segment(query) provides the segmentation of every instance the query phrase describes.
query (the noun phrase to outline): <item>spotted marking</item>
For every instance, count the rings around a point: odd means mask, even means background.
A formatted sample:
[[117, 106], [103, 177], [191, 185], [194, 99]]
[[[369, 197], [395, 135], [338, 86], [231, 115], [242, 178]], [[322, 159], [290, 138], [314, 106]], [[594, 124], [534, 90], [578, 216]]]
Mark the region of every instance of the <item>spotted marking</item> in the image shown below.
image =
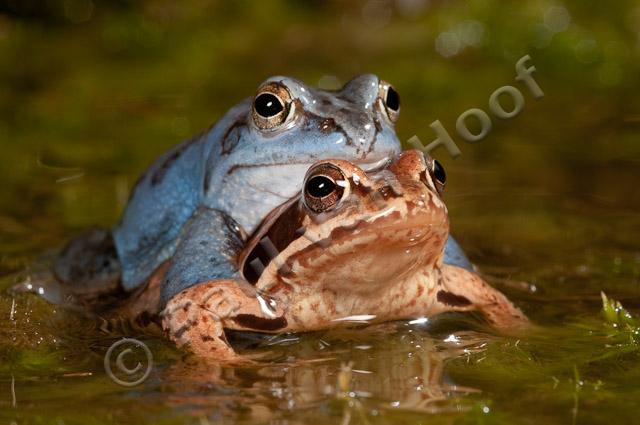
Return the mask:
[[227, 155], [236, 147], [239, 142], [240, 138], [240, 132], [242, 128], [246, 127], [246, 121], [243, 117], [232, 124], [226, 131], [221, 140], [222, 149], [221, 154], [223, 155]]
[[463, 296], [457, 295], [447, 291], [441, 290], [437, 293], [436, 297], [438, 301], [444, 304], [455, 307], [461, 307], [468, 306], [472, 304], [470, 300]]
[[203, 342], [215, 341], [215, 338], [205, 334], [201, 334], [200, 337]]
[[325, 118], [320, 122], [319, 127], [320, 132], [324, 134], [328, 134], [336, 130], [337, 126], [336, 121], [332, 118]]
[[272, 319], [264, 318], [250, 314], [239, 314], [231, 319], [242, 327], [255, 330], [268, 331], [274, 331], [282, 329], [287, 326], [287, 319], [283, 316]]

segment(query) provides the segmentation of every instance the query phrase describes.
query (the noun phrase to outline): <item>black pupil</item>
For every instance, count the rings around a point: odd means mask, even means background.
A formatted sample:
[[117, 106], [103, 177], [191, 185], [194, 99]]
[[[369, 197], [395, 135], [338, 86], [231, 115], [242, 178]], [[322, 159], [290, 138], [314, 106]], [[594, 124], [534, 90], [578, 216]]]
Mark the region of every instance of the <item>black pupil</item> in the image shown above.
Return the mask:
[[325, 176], [315, 176], [310, 179], [307, 183], [306, 188], [307, 193], [311, 196], [317, 198], [321, 198], [326, 196], [332, 193], [336, 189], [336, 185], [332, 180]]
[[283, 106], [279, 98], [274, 95], [270, 93], [265, 93], [258, 95], [254, 102], [255, 111], [262, 116], [267, 118], [275, 116], [283, 110]]
[[395, 111], [398, 111], [400, 106], [400, 101], [398, 93], [391, 87], [388, 87], [386, 97], [386, 103], [387, 107]]
[[434, 165], [433, 174], [438, 181], [443, 185], [446, 181], [446, 174], [444, 169], [442, 165], [436, 160], [434, 160]]

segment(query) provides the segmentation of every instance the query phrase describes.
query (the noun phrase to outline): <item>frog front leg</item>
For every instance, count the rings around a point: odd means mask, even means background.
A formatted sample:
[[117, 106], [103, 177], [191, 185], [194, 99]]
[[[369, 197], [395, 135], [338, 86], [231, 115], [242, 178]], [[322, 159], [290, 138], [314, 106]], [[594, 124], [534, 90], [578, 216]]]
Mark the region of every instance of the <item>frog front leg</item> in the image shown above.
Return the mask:
[[242, 280], [227, 280], [223, 279], [200, 283], [182, 291], [171, 299], [162, 313], [163, 328], [178, 347], [186, 346], [199, 357], [226, 363], [246, 363], [248, 360], [237, 354], [229, 344], [225, 335], [225, 329], [264, 331], [277, 331], [285, 329], [287, 324], [282, 308], [270, 299], [261, 297], [253, 286]]
[[181, 231], [178, 242], [161, 286], [161, 300], [163, 305], [180, 292], [199, 283], [222, 279], [236, 279], [239, 275], [236, 259], [246, 240], [246, 233], [235, 220], [222, 210], [200, 207], [194, 213]]
[[491, 325], [502, 330], [515, 330], [524, 328], [530, 323], [525, 315], [507, 299], [505, 295], [490, 286], [477, 274], [456, 266], [444, 264], [439, 269], [439, 277], [436, 283], [435, 292], [431, 297], [431, 305], [434, 314], [450, 311], [479, 311]]
[[235, 258], [244, 244], [246, 237], [238, 224], [229, 216], [220, 210], [205, 208], [198, 208], [181, 231], [180, 238], [161, 286], [161, 302], [165, 307], [161, 314], [163, 327], [170, 338], [179, 346], [189, 344], [196, 353], [204, 356], [217, 357], [223, 361], [236, 359], [236, 354], [227, 343], [224, 333], [222, 322], [231, 314], [240, 308], [241, 304], [234, 281], [238, 274]]

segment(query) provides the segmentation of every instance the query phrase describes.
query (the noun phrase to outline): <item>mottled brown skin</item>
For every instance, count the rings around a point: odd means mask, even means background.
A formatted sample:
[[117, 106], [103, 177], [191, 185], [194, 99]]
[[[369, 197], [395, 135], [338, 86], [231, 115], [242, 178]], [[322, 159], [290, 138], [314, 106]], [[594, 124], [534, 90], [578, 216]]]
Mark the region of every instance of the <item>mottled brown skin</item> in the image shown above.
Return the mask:
[[504, 295], [491, 287], [477, 275], [461, 268], [443, 264], [443, 252], [449, 229], [447, 210], [441, 199], [431, 174], [432, 162], [419, 151], [406, 151], [387, 169], [370, 176], [351, 163], [339, 160], [325, 161], [309, 170], [306, 181], [322, 166], [330, 165], [341, 171], [344, 178], [340, 184], [344, 191], [339, 201], [321, 213], [309, 211], [306, 191], [299, 201], [291, 201], [268, 217], [250, 241], [239, 259], [240, 270], [244, 270], [252, 249], [270, 232], [285, 228], [280, 217], [291, 220], [291, 208], [297, 208], [300, 233], [267, 264], [254, 286], [241, 279], [204, 282], [183, 291], [169, 301], [162, 315], [164, 329], [179, 346], [188, 346], [196, 355], [221, 362], [240, 363], [247, 361], [233, 350], [226, 340], [225, 329], [244, 330], [275, 333], [319, 330], [338, 326], [351, 316], [367, 315], [371, 323], [428, 316], [451, 311], [478, 311], [495, 327], [503, 330], [523, 328], [529, 321]]

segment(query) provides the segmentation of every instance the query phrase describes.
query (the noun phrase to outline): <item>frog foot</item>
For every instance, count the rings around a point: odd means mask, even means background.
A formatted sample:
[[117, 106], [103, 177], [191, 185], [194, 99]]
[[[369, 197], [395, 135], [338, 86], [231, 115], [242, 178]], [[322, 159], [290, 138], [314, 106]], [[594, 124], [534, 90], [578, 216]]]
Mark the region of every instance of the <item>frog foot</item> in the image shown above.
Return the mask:
[[478, 275], [456, 266], [443, 265], [441, 269], [441, 279], [438, 283], [440, 287], [436, 295], [437, 305], [443, 311], [477, 311], [481, 313], [490, 325], [506, 333], [516, 333], [530, 327], [530, 322], [523, 312], [511, 303], [504, 294], [490, 286]]
[[244, 330], [257, 330], [250, 323], [268, 323], [281, 312], [258, 294], [254, 287], [242, 281], [225, 279], [205, 282], [186, 289], [171, 298], [161, 314], [163, 328], [171, 340], [179, 347], [187, 347], [198, 357], [236, 366], [256, 364], [256, 362], [247, 357], [237, 354], [229, 343], [225, 334], [225, 329]]

